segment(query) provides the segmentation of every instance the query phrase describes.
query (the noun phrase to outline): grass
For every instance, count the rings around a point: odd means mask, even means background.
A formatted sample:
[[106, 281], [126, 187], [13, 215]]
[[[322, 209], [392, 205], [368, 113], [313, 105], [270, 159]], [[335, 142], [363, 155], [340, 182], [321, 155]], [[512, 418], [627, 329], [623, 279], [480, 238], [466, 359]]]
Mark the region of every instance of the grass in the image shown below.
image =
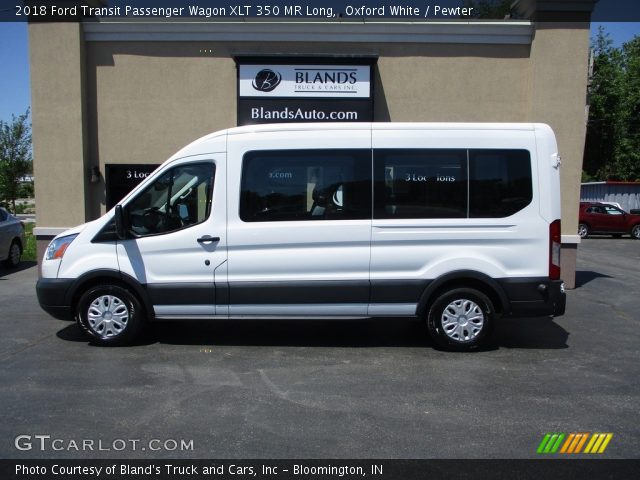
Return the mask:
[[16, 214], [31, 213], [35, 213], [35, 204], [29, 203], [17, 203], [16, 206]]
[[22, 257], [22, 260], [27, 261], [36, 261], [37, 257], [36, 239], [33, 234], [33, 230], [37, 224], [34, 223], [25, 223], [25, 232], [26, 242]]

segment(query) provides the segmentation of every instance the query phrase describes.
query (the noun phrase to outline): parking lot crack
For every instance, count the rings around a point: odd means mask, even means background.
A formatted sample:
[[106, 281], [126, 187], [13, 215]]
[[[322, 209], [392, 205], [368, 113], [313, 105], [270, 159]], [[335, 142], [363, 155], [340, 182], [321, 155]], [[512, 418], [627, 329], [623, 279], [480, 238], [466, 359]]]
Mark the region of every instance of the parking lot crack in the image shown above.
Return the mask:
[[272, 382], [263, 369], [259, 369], [258, 371], [262, 380], [266, 384], [270, 391], [274, 393], [277, 396], [288, 401], [292, 401], [289, 398], [288, 393], [281, 390], [276, 384]]
[[606, 302], [600, 301], [596, 301], [597, 304], [608, 307], [618, 316], [628, 320], [632, 319], [625, 313], [625, 312], [614, 305]]
[[21, 353], [32, 348], [33, 347], [38, 345], [45, 341], [53, 336], [52, 334], [37, 339], [28, 343], [20, 348], [10, 351], [0, 353], [0, 362], [4, 362]]

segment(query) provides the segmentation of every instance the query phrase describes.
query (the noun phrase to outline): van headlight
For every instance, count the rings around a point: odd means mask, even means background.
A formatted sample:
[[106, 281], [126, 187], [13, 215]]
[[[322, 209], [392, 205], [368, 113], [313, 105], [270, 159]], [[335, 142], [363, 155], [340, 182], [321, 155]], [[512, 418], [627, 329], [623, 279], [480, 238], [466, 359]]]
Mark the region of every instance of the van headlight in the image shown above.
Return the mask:
[[64, 255], [65, 251], [72, 242], [79, 234], [74, 234], [55, 239], [50, 243], [46, 251], [45, 260], [57, 259], [61, 259]]

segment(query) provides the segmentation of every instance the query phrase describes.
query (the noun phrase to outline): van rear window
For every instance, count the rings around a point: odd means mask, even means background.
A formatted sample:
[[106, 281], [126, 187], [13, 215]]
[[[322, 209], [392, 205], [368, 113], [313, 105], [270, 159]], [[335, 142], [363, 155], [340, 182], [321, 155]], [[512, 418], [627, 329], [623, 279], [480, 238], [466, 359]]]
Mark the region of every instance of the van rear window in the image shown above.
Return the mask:
[[374, 152], [375, 185], [374, 192], [374, 216], [379, 219], [462, 218], [500, 218], [510, 216], [523, 209], [531, 203], [533, 196], [530, 154], [527, 150], [497, 149], [444, 150], [426, 149], [379, 149]]
[[352, 219], [371, 219], [371, 150], [286, 150], [284, 151], [259, 151], [249, 152], [244, 156], [241, 185], [240, 218], [246, 222], [290, 221]]
[[469, 218], [497, 218], [510, 216], [526, 207], [532, 201], [532, 183], [530, 159], [529, 151], [523, 150], [469, 150], [469, 170], [470, 174], [469, 191]]

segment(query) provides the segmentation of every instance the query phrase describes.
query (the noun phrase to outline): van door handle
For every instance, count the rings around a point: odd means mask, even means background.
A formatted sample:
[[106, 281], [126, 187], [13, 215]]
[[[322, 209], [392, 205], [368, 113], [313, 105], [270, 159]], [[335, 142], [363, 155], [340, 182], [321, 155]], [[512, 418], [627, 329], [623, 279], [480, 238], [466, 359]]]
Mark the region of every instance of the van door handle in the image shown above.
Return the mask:
[[220, 241], [220, 237], [214, 237], [207, 235], [204, 236], [197, 239], [198, 244], [199, 243], [205, 243], [218, 242]]

